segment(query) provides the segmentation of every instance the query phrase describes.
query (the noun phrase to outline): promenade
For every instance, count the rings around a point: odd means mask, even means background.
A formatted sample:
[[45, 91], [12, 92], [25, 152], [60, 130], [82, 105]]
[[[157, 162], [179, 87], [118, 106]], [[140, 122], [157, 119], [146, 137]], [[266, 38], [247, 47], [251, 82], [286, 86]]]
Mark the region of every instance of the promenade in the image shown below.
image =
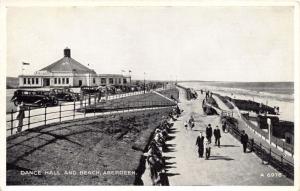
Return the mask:
[[[249, 185], [258, 186], [293, 185], [293, 181], [287, 178], [272, 167], [268, 165], [263, 165], [260, 158], [253, 153], [243, 153], [241, 143], [228, 133], [221, 133], [221, 147], [219, 148], [213, 145], [211, 153], [211, 156], [208, 161], [203, 158], [198, 158], [197, 148], [195, 144], [197, 137], [201, 131], [205, 132], [205, 127], [210, 123], [214, 129], [217, 125], [221, 127], [219, 116], [216, 115], [208, 116], [204, 114], [201, 106], [201, 102], [205, 95], [199, 95], [197, 100], [186, 101], [184, 91], [180, 88], [180, 108], [184, 110], [184, 111], [180, 118], [176, 121], [174, 123], [173, 139], [167, 142], [170, 151], [163, 154], [166, 159], [167, 167], [166, 166], [169, 185], [209, 185], [213, 186], [228, 185]], [[183, 124], [192, 114], [195, 119], [195, 126], [192, 131], [191, 129], [186, 130]], [[150, 172], [147, 168], [143, 178], [144, 185], [152, 185], [148, 174]], [[269, 177], [273, 175], [278, 177]], [[214, 139], [211, 140], [214, 144]]]

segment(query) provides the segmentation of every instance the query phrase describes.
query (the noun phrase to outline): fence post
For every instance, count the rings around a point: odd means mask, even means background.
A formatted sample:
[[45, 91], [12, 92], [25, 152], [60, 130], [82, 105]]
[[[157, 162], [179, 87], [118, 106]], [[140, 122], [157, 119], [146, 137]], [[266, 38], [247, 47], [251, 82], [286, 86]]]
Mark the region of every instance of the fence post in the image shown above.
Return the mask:
[[13, 114], [13, 108], [11, 111], [11, 130], [10, 128], [11, 132], [11, 136], [13, 133], [13, 121], [14, 123]]
[[283, 156], [281, 154], [281, 169], [283, 169]]
[[75, 105], [75, 101], [74, 99], [73, 106], [73, 121], [75, 118], [75, 112], [76, 108]]
[[268, 163], [270, 163], [271, 157], [271, 152], [272, 152], [270, 147], [269, 151], [270, 153], [269, 154]]
[[31, 107], [29, 105], [28, 116], [28, 130], [30, 127], [30, 117], [31, 113], [30, 115]]
[[86, 117], [86, 99], [84, 105], [85, 106], [84, 113], [84, 117]]
[[262, 149], [262, 144], [260, 142], [260, 150], [261, 154], [262, 162], [263, 165], [263, 163], [264, 159], [263, 161], [264, 156], [263, 155], [264, 153]]
[[44, 125], [46, 125], [46, 121], [47, 109], [47, 104], [45, 107], [45, 112], [44, 121]]
[[94, 106], [94, 117], [95, 115], [96, 103]]
[[61, 124], [61, 104], [60, 102], [59, 113], [59, 121]]

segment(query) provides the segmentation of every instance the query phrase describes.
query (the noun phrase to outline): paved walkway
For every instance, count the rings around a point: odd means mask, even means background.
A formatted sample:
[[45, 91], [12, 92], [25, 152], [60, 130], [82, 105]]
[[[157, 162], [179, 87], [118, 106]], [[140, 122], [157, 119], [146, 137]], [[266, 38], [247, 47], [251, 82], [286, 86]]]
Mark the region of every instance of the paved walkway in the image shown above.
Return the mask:
[[[200, 94], [197, 100], [188, 101], [184, 98], [185, 96], [183, 90], [180, 90], [180, 95], [181, 101], [180, 106], [184, 111], [181, 117], [174, 124], [173, 129], [173, 139], [167, 142], [169, 146], [170, 151], [163, 154], [165, 155], [167, 164], [167, 174], [170, 185], [292, 185], [294, 182], [281, 175], [281, 177], [267, 177], [270, 175], [277, 175], [280, 173], [270, 166], [261, 164], [261, 160], [253, 153], [243, 153], [241, 144], [230, 134], [222, 134], [221, 143], [221, 147], [220, 148], [213, 146], [210, 160], [198, 158], [197, 149], [195, 145], [196, 139], [200, 131], [205, 131], [205, 127], [209, 122], [214, 129], [216, 125], [220, 125], [220, 121], [219, 116], [205, 116], [202, 110], [201, 103], [204, 96]], [[183, 124], [191, 115], [194, 116], [196, 122], [193, 130], [186, 130]], [[148, 172], [146, 169], [143, 179], [145, 185], [151, 185], [148, 177]]]

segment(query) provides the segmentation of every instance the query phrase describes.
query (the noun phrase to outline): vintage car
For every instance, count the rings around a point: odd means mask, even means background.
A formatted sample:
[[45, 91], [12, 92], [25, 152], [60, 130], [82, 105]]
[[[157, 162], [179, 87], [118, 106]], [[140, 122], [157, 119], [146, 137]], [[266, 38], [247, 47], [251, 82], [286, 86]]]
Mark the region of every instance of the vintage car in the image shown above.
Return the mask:
[[85, 95], [86, 94], [95, 94], [99, 92], [99, 88], [96, 86], [82, 86], [81, 89], [81, 93]]
[[55, 89], [51, 89], [51, 93], [59, 100], [66, 101], [76, 101], [80, 99], [80, 97], [79, 93], [73, 93], [75, 92], [71, 89], [67, 88], [53, 88]]
[[42, 91], [24, 90], [16, 90], [11, 100], [16, 106], [22, 103], [29, 105], [33, 105], [42, 107], [49, 106], [54, 106], [58, 104], [58, 100], [57, 99], [50, 91]]

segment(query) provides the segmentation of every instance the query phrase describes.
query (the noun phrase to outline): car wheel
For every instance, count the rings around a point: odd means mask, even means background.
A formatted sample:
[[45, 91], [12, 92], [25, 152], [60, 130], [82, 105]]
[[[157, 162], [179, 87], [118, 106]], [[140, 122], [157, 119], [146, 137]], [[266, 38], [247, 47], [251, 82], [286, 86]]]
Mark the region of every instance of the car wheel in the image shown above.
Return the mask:
[[45, 107], [46, 104], [42, 102], [40, 102], [39, 105], [41, 107]]
[[16, 100], [14, 102], [15, 107], [16, 106], [20, 105], [20, 102]]
[[53, 103], [51, 103], [55, 106], [58, 105], [58, 100], [57, 99], [53, 99]]

